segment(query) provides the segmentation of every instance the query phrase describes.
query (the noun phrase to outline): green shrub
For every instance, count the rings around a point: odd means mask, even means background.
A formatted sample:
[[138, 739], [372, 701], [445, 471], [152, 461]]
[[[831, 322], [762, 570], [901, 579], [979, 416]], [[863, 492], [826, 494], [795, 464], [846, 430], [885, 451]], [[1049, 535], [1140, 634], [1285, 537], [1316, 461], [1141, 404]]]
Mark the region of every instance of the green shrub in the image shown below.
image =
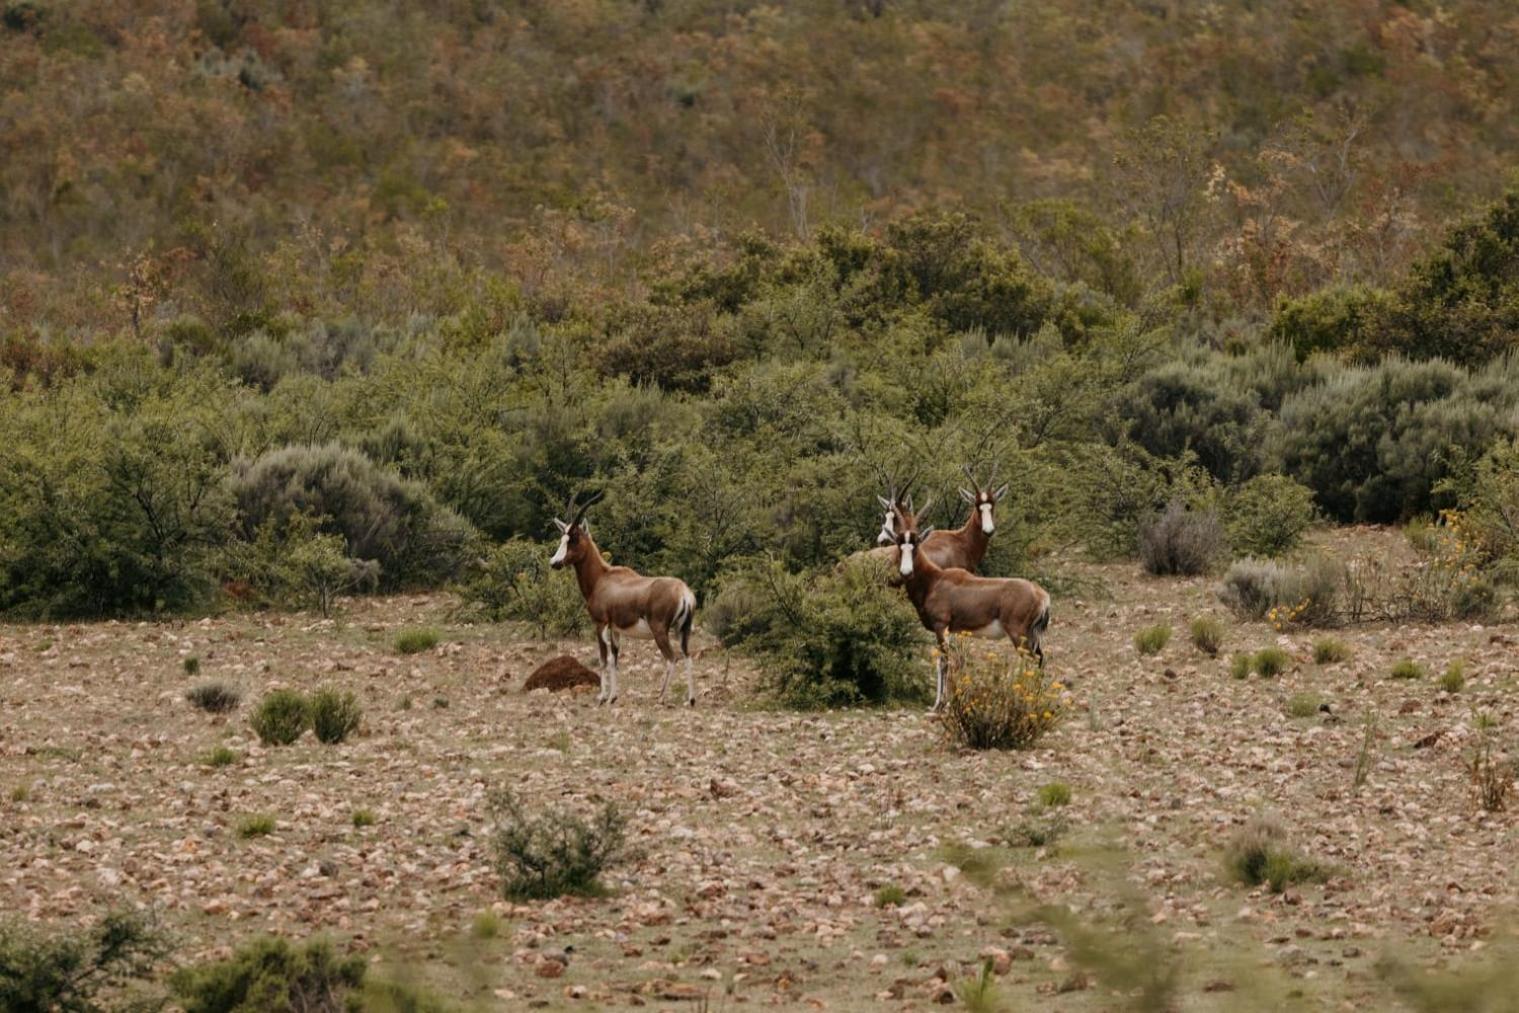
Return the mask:
[[188, 656], [183, 659], [182, 665], [182, 669], [185, 674], [189, 676], [194, 676], [200, 673], [200, 659], [196, 656]]
[[745, 643], [763, 659], [774, 693], [787, 705], [805, 709], [924, 700], [932, 671], [922, 649], [927, 635], [901, 591], [882, 584], [878, 574], [846, 568], [844, 572], [807, 577], [785, 573], [776, 563], [755, 566], [746, 577], [762, 592], [768, 616], [755, 621], [763, 631]]
[[1222, 646], [1225, 635], [1225, 625], [1213, 616], [1199, 616], [1190, 622], [1189, 631], [1192, 643], [1197, 649], [1210, 656], [1217, 656]]
[[1003, 994], [1001, 986], [993, 972], [993, 960], [987, 959], [983, 963], [979, 974], [963, 978], [953, 986], [953, 996], [972, 1013], [996, 1013], [1007, 1008], [1007, 1001]]
[[1226, 547], [1224, 531], [1217, 514], [1210, 510], [1188, 510], [1182, 503], [1173, 501], [1166, 509], [1141, 527], [1139, 533], [1139, 551], [1141, 563], [1146, 572], [1157, 575], [1195, 575], [1208, 572], [1223, 555]]
[[1162, 624], [1143, 628], [1135, 634], [1133, 642], [1138, 653], [1142, 655], [1149, 655], [1158, 653], [1166, 647], [1170, 640], [1172, 633], [1172, 629], [1169, 625]]
[[1129, 434], [1150, 453], [1161, 458], [1178, 458], [1186, 451], [1195, 455], [1198, 464], [1216, 479], [1229, 483], [1251, 477], [1262, 464], [1266, 418], [1255, 395], [1231, 383], [1222, 364], [1169, 361], [1154, 368], [1136, 383], [1131, 393], [1120, 402], [1120, 415], [1130, 423]]
[[892, 884], [888, 884], [879, 888], [874, 895], [874, 905], [879, 908], [896, 907], [906, 902], [907, 893], [899, 886]]
[[1329, 877], [1329, 869], [1321, 864], [1302, 857], [1288, 845], [1284, 829], [1274, 820], [1258, 816], [1253, 818], [1234, 835], [1225, 849], [1225, 867], [1230, 878], [1251, 886], [1266, 884], [1273, 893], [1280, 893], [1295, 883], [1321, 881]]
[[502, 922], [500, 916], [493, 911], [482, 911], [476, 914], [471, 924], [471, 933], [476, 939], [488, 940], [496, 938], [500, 935], [502, 928]]
[[1039, 808], [1046, 809], [1067, 805], [1071, 798], [1071, 788], [1063, 782], [1053, 782], [1040, 787], [1036, 797], [1036, 802]]
[[296, 690], [274, 690], [265, 695], [250, 718], [250, 725], [265, 745], [288, 745], [299, 739], [311, 722], [306, 697]]
[[1460, 692], [1464, 687], [1466, 682], [1465, 667], [1464, 662], [1458, 658], [1450, 662], [1441, 676], [1439, 682], [1441, 689], [1448, 693], [1454, 694]]
[[317, 739], [324, 744], [335, 744], [343, 742], [360, 724], [362, 711], [353, 692], [342, 692], [332, 689], [322, 689], [312, 694], [307, 703], [311, 726]]
[[392, 645], [398, 654], [407, 655], [424, 652], [436, 647], [440, 640], [440, 635], [435, 629], [427, 628], [418, 628], [401, 631], [396, 637]]
[[1313, 642], [1313, 655], [1315, 663], [1322, 665], [1336, 664], [1346, 661], [1351, 655], [1351, 648], [1340, 639], [1332, 637], [1322, 637]]
[[1273, 646], [1262, 649], [1254, 654], [1252, 661], [1252, 668], [1259, 676], [1269, 678], [1279, 675], [1290, 667], [1292, 659], [1288, 652], [1280, 647]]
[[1403, 658], [1394, 663], [1389, 674], [1391, 678], [1399, 680], [1415, 680], [1422, 679], [1425, 675], [1425, 669], [1416, 662], [1408, 658]]
[[1231, 658], [1230, 673], [1236, 679], [1247, 679], [1254, 667], [1254, 656], [1249, 653], [1238, 653]]
[[221, 682], [210, 682], [198, 685], [186, 691], [185, 699], [198, 709], [211, 713], [225, 713], [236, 708], [241, 700], [241, 691], [234, 686]]
[[61, 931], [46, 936], [10, 916], [0, 923], [0, 1009], [17, 1013], [95, 1013], [118, 1008], [116, 990], [129, 982], [146, 979], [167, 951], [164, 938], [143, 915], [121, 911], [107, 913], [98, 923], [75, 932]]
[[947, 649], [948, 687], [940, 718], [948, 736], [955, 745], [975, 749], [1021, 749], [1030, 747], [1059, 724], [1066, 711], [1062, 685], [1048, 676], [1029, 654], [1021, 650], [1010, 655], [1004, 650], [972, 646], [969, 636], [958, 634], [951, 637]]
[[1314, 716], [1320, 711], [1323, 701], [1318, 695], [1310, 692], [1299, 692], [1290, 697], [1287, 704], [1287, 713], [1294, 718], [1306, 718]]
[[200, 762], [204, 765], [216, 768], [229, 766], [237, 762], [239, 758], [237, 753], [228, 747], [224, 746], [217, 746], [204, 755]]
[[351, 822], [353, 827], [357, 829], [362, 829], [373, 825], [377, 822], [377, 818], [375, 814], [372, 810], [365, 808], [361, 808], [353, 811], [351, 815]]
[[[304, 534], [303, 519], [315, 520], [318, 533], [343, 537], [346, 557], [378, 563], [380, 584], [386, 588], [431, 585], [454, 576], [467, 557], [474, 531], [459, 516], [439, 504], [426, 488], [382, 469], [361, 452], [331, 444], [321, 446], [289, 446], [268, 452], [257, 459], [234, 462], [230, 488], [236, 500], [241, 534], [250, 542], [267, 530]], [[330, 555], [323, 542], [313, 551], [324, 572]]]
[[265, 814], [256, 814], [244, 817], [239, 820], [236, 827], [237, 834], [240, 838], [248, 839], [272, 834], [276, 827], [276, 820], [272, 816]]
[[536, 817], [527, 815], [511, 792], [502, 789], [491, 793], [490, 810], [494, 825], [490, 845], [504, 898], [516, 900], [547, 899], [569, 894], [596, 895], [604, 890], [598, 877], [608, 868], [629, 857], [625, 834], [626, 819], [613, 803], [609, 803], [589, 822], [562, 811], [551, 811]]
[[1231, 549], [1236, 556], [1275, 558], [1295, 549], [1315, 518], [1312, 491], [1287, 476], [1271, 474], [1255, 477], [1228, 495], [1225, 504], [1225, 524]]
[[1271, 335], [1290, 344], [1299, 360], [1304, 360], [1316, 352], [1366, 354], [1375, 343], [1374, 334], [1387, 318], [1391, 305], [1390, 296], [1382, 290], [1360, 286], [1349, 287], [1329, 286], [1296, 299], [1284, 301], [1277, 309], [1270, 328]]
[[1316, 556], [1303, 563], [1287, 563], [1249, 559], [1235, 561], [1225, 575], [1219, 596], [1240, 618], [1269, 621], [1280, 630], [1295, 625], [1309, 626], [1330, 624], [1338, 621], [1340, 599], [1346, 578], [1344, 567], [1326, 556]]
[[256, 1011], [318, 1013], [340, 1013], [354, 1007], [349, 1004], [364, 983], [367, 962], [361, 955], [337, 956], [329, 942], [318, 940], [299, 945], [278, 937], [259, 937], [240, 945], [229, 959], [182, 968], [170, 976], [170, 988], [186, 1013], [252, 1013]]
[[457, 590], [468, 615], [489, 622], [515, 621], [529, 625], [540, 640], [569, 637], [584, 629], [588, 621], [585, 605], [577, 584], [553, 572], [549, 565], [551, 550], [544, 545], [520, 539], [514, 539], [493, 547], [466, 569], [465, 577]]

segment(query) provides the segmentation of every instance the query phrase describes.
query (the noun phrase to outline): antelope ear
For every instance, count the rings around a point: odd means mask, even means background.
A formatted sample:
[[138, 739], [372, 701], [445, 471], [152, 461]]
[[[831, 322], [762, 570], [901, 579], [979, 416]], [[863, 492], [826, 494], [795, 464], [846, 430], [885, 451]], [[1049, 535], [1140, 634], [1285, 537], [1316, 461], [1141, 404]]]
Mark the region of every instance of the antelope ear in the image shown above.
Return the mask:
[[968, 503], [974, 503], [976, 499], [975, 495], [970, 491], [964, 488], [959, 488], [958, 492], [963, 499]]
[[934, 531], [934, 527], [931, 525], [923, 526], [919, 531], [919, 538], [920, 542], [925, 539]]
[[887, 497], [883, 497], [878, 495], [877, 498], [882, 507], [889, 510], [893, 509], [894, 505], [893, 501]]
[[1010, 487], [1010, 483], [1004, 483], [1003, 485], [993, 492], [993, 500], [999, 500], [1005, 496]]
[[562, 533], [566, 532], [570, 526], [557, 517], [553, 518], [553, 522], [559, 530]]

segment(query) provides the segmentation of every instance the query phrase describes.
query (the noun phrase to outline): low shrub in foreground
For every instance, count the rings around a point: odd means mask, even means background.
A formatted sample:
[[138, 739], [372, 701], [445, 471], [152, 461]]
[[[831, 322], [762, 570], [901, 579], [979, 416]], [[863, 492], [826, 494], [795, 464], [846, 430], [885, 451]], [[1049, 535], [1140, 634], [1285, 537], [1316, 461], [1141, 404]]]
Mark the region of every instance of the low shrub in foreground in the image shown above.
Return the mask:
[[1071, 799], [1071, 791], [1070, 786], [1062, 782], [1052, 782], [1041, 787], [1036, 796], [1037, 806], [1041, 809], [1053, 808], [1067, 805]]
[[1399, 680], [1417, 680], [1423, 678], [1425, 674], [1423, 667], [1411, 659], [1403, 658], [1394, 663], [1389, 674], [1391, 678]]
[[430, 650], [440, 642], [440, 636], [437, 631], [429, 628], [420, 628], [403, 631], [396, 636], [393, 645], [398, 654], [408, 655]]
[[250, 719], [250, 724], [264, 745], [288, 745], [299, 739], [310, 723], [310, 713], [306, 697], [297, 691], [285, 689], [270, 691], [261, 700]]
[[603, 891], [599, 876], [609, 867], [629, 857], [625, 834], [626, 820], [615, 804], [608, 803], [590, 822], [563, 811], [550, 811], [538, 816], [529, 816], [512, 793], [503, 789], [491, 793], [490, 810], [494, 825], [490, 842], [495, 870], [500, 878], [503, 896], [511, 900], [548, 899], [568, 894], [597, 895]]
[[907, 895], [901, 887], [893, 884], [888, 884], [879, 888], [874, 895], [874, 903], [877, 908], [895, 907], [905, 903]]
[[0, 1010], [22, 1013], [91, 1013], [119, 1007], [97, 1000], [98, 995], [116, 990], [127, 982], [144, 979], [166, 951], [163, 939], [147, 919], [131, 912], [111, 912], [96, 924], [77, 932], [38, 933], [33, 927], [8, 919], [0, 925]]
[[1291, 661], [1291, 655], [1285, 650], [1279, 647], [1272, 646], [1263, 649], [1255, 653], [1252, 663], [1253, 670], [1262, 677], [1270, 678], [1279, 675], [1290, 667]]
[[241, 691], [234, 686], [223, 682], [210, 682], [198, 685], [186, 691], [185, 699], [196, 708], [209, 713], [224, 713], [235, 709], [241, 701]]
[[1226, 541], [1224, 530], [1216, 512], [1209, 510], [1188, 510], [1181, 502], [1172, 502], [1165, 510], [1139, 529], [1139, 547], [1141, 562], [1145, 572], [1156, 575], [1195, 575], [1208, 572], [1225, 553]]
[[1133, 642], [1138, 653], [1142, 655], [1150, 655], [1158, 653], [1166, 647], [1170, 640], [1172, 633], [1172, 628], [1167, 625], [1161, 624], [1141, 629], [1135, 634]]
[[1210, 656], [1216, 656], [1221, 649], [1225, 634], [1224, 624], [1213, 616], [1200, 616], [1191, 621], [1189, 630], [1192, 643], [1197, 649]]
[[313, 731], [318, 740], [326, 744], [342, 743], [359, 726], [362, 711], [353, 692], [324, 689], [312, 694], [307, 703]]
[[999, 648], [972, 647], [969, 638], [961, 635], [950, 638], [947, 659], [949, 668], [947, 697], [941, 717], [947, 736], [957, 745], [977, 749], [1003, 749], [1028, 748], [1060, 723], [1065, 711], [1062, 685], [1049, 677], [1030, 655], [1022, 651], [1010, 654]]
[[1349, 646], [1337, 638], [1331, 637], [1322, 637], [1313, 642], [1313, 655], [1315, 663], [1322, 665], [1341, 663], [1349, 658], [1352, 652]]
[[1329, 869], [1321, 864], [1300, 856], [1287, 842], [1285, 830], [1276, 820], [1258, 816], [1253, 818], [1234, 835], [1225, 849], [1225, 868], [1230, 878], [1251, 886], [1266, 884], [1273, 893], [1281, 893], [1289, 886], [1297, 883], [1322, 881], [1328, 877]]
[[361, 955], [339, 956], [328, 941], [319, 940], [297, 945], [278, 937], [260, 937], [241, 945], [229, 959], [183, 968], [170, 978], [171, 991], [187, 1013], [251, 1013], [255, 1011], [299, 1011], [303, 1013], [340, 1013], [353, 1007], [349, 1001], [363, 984], [367, 960]]
[[235, 751], [225, 746], [217, 746], [202, 756], [201, 761], [204, 765], [217, 768], [229, 766], [237, 761], [238, 755]]

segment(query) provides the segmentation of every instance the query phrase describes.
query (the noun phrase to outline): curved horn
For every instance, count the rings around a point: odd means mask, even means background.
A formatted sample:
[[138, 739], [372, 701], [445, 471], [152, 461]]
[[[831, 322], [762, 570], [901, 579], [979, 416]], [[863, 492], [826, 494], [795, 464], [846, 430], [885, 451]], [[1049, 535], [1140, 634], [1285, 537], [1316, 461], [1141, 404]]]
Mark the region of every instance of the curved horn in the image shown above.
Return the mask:
[[930, 495], [921, 508], [914, 512], [915, 520], [929, 515], [935, 498], [933, 495]]
[[[603, 490], [598, 490], [593, 493], [575, 509], [572, 515], [571, 525], [577, 524], [581, 522], [587, 509], [591, 506], [600, 501], [604, 494]], [[572, 505], [574, 500], [572, 496]]]

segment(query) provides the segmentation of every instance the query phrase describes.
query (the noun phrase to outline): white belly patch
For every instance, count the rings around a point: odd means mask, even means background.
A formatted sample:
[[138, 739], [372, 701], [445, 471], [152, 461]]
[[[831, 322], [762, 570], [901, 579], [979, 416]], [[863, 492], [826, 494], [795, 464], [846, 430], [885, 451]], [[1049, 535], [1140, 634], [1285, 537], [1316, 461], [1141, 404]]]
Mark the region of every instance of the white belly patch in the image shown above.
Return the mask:
[[998, 639], [1006, 637], [1006, 632], [1000, 621], [995, 620], [984, 626], [969, 632], [977, 637], [991, 639]]
[[647, 639], [652, 638], [652, 632], [646, 619], [640, 619], [633, 625], [629, 627], [619, 627], [618, 630], [619, 635], [637, 639]]

